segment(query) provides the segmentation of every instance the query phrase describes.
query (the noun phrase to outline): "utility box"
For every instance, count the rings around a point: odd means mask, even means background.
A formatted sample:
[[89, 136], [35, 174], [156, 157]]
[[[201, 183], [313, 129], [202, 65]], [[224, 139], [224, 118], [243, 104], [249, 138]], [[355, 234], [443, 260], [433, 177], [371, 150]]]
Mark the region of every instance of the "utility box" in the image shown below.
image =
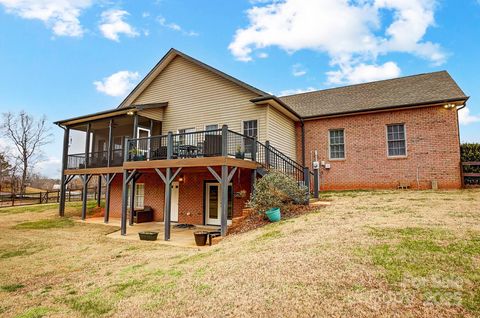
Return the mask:
[[314, 170], [317, 169], [321, 168], [320, 167], [320, 165], [318, 161], [313, 161], [313, 162], [312, 166]]
[[438, 190], [438, 181], [436, 180], [432, 180], [431, 182], [432, 190]]

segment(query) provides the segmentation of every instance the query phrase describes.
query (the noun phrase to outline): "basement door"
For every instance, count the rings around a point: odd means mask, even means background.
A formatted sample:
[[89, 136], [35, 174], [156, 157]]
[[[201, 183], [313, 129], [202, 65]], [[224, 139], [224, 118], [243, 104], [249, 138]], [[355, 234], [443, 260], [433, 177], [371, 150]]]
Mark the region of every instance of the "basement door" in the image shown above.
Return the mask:
[[178, 214], [179, 208], [178, 210], [179, 194], [179, 182], [175, 181], [176, 182], [172, 182], [171, 189], [171, 217], [170, 215], [171, 222], [178, 222]]
[[[205, 194], [205, 223], [208, 225], [221, 225], [221, 205], [222, 197], [221, 188], [219, 183], [210, 182], [206, 183]], [[228, 185], [228, 211], [227, 224], [230, 224], [233, 212], [233, 189], [232, 185]]]

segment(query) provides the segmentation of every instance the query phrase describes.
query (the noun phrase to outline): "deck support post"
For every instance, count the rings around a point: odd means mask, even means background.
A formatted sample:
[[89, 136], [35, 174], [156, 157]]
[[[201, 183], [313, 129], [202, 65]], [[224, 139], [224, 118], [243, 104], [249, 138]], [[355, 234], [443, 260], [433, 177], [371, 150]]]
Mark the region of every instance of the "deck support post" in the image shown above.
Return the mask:
[[110, 174], [111, 173], [107, 173], [105, 177], [106, 178], [105, 183], [106, 183], [105, 202], [105, 206], [104, 223], [108, 223], [109, 222], [110, 202], [110, 193], [111, 183], [115, 177], [116, 175], [116, 173]]
[[319, 169], [317, 168], [315, 169], [313, 169], [314, 181], [314, 198], [317, 199], [319, 198]]
[[127, 181], [128, 175], [128, 171], [124, 169], [123, 173], [122, 190], [122, 201], [121, 222], [121, 235], [125, 236], [126, 234], [126, 223], [127, 215], [128, 185]]
[[308, 205], [310, 200], [310, 172], [308, 167], [304, 167], [304, 183], [307, 190], [306, 193], [305, 204]]
[[221, 191], [222, 195], [221, 200], [221, 234], [222, 236], [226, 236], [227, 232], [227, 228], [228, 208], [228, 166], [224, 165], [222, 165], [221, 170]]
[[208, 166], [207, 167], [210, 172], [214, 177], [220, 184], [221, 190], [221, 215], [220, 213], [221, 221], [221, 236], [227, 236], [228, 214], [228, 186], [237, 171], [238, 167], [234, 167], [229, 173], [227, 165], [221, 165], [221, 175], [220, 177], [212, 167]]
[[67, 167], [68, 157], [68, 150], [70, 127], [65, 127], [64, 129], [63, 152], [62, 158], [61, 177], [60, 191], [59, 206], [59, 217], [64, 217], [66, 197], [65, 199], [66, 193], [66, 176], [64, 172]]
[[132, 226], [133, 226], [134, 222], [135, 206], [135, 199], [136, 187], [136, 183], [139, 178], [141, 175], [141, 173], [137, 172], [136, 173], [132, 175], [134, 176], [131, 179], [131, 184], [130, 203], [130, 212], [129, 225]]
[[86, 219], [87, 208], [88, 188], [88, 184], [92, 176], [93, 175], [84, 174], [82, 177], [83, 186], [82, 197], [82, 206], [81, 219], [84, 220]]
[[[164, 175], [159, 168], [154, 168], [158, 175], [164, 183], [165, 187], [165, 198], [164, 213], [165, 235], [164, 239], [167, 241], [170, 239], [170, 232], [171, 200], [171, 185], [173, 181], [178, 175], [182, 169], [180, 166], [173, 174], [171, 168], [166, 168], [166, 172]], [[168, 215], [168, 228], [167, 225], [167, 213]]]
[[137, 173], [138, 172], [135, 168], [130, 174], [128, 170], [124, 170], [123, 174], [122, 193], [122, 204], [121, 225], [121, 235], [126, 235], [127, 222], [127, 218], [128, 190], [128, 186], [130, 182], [134, 179]]
[[97, 207], [100, 207], [101, 205], [101, 201], [102, 185], [102, 175], [100, 175], [98, 176], [98, 180], [97, 187], [98, 185], [97, 192]]

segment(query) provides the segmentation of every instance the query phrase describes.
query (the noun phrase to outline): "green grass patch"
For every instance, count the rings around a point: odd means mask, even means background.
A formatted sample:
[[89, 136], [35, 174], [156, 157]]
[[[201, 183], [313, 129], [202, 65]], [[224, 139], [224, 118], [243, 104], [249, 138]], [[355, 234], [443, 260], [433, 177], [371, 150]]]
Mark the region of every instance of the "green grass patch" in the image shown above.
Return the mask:
[[25, 222], [18, 224], [13, 227], [15, 229], [40, 229], [63, 228], [70, 227], [74, 226], [74, 221], [68, 218], [56, 218], [54, 219], [47, 219], [35, 221]]
[[16, 316], [15, 318], [39, 318], [43, 317], [48, 314], [50, 310], [48, 308], [44, 307], [33, 307], [35, 308], [31, 308], [21, 314]]
[[259, 242], [258, 241], [262, 242], [271, 240], [283, 237], [283, 233], [279, 230], [273, 230], [266, 232], [258, 236], [255, 240], [255, 241]]
[[65, 300], [69, 307], [85, 316], [90, 317], [98, 317], [106, 314], [110, 312], [113, 308], [112, 304], [105, 295], [106, 294], [99, 289], [97, 289], [89, 293], [83, 295], [71, 297]]
[[424, 301], [434, 303], [442, 303], [450, 305], [463, 305], [468, 309], [480, 313], [480, 294], [478, 287], [480, 283], [480, 274], [477, 269], [476, 260], [480, 255], [480, 235], [476, 233], [470, 233], [464, 237], [457, 237], [453, 233], [443, 229], [411, 227], [413, 228], [369, 228], [369, 234], [379, 239], [379, 243], [361, 250], [360, 255], [369, 257], [375, 265], [383, 268], [385, 277], [388, 283], [395, 287], [407, 286], [419, 291]]
[[213, 251], [209, 251], [209, 252], [202, 253], [198, 253], [193, 255], [182, 258], [176, 263], [178, 264], [186, 264], [198, 261], [199, 260], [203, 259], [211, 255], [212, 255]]
[[4, 285], [0, 286], [0, 290], [2, 291], [9, 292], [14, 292], [24, 287], [24, 285], [22, 284], [6, 284], [8, 285]]

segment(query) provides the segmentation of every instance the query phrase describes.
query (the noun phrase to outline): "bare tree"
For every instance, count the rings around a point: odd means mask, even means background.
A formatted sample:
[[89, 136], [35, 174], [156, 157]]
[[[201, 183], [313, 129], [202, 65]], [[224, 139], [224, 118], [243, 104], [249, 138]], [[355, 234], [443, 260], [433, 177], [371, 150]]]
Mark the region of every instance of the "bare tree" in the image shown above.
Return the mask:
[[0, 193], [2, 192], [2, 188], [4, 184], [6, 177], [7, 179], [10, 175], [11, 165], [9, 161], [8, 160], [7, 155], [3, 152], [5, 151], [0, 151]]
[[33, 168], [36, 159], [38, 159], [41, 154], [41, 147], [51, 142], [51, 136], [49, 127], [47, 127], [47, 121], [45, 116], [39, 119], [37, 119], [23, 111], [21, 111], [17, 114], [10, 112], [3, 114], [3, 122], [1, 126], [4, 136], [13, 143], [16, 148], [17, 152], [16, 158], [21, 162], [21, 173], [20, 186], [21, 193], [25, 193], [26, 183], [28, 177], [29, 169]]

